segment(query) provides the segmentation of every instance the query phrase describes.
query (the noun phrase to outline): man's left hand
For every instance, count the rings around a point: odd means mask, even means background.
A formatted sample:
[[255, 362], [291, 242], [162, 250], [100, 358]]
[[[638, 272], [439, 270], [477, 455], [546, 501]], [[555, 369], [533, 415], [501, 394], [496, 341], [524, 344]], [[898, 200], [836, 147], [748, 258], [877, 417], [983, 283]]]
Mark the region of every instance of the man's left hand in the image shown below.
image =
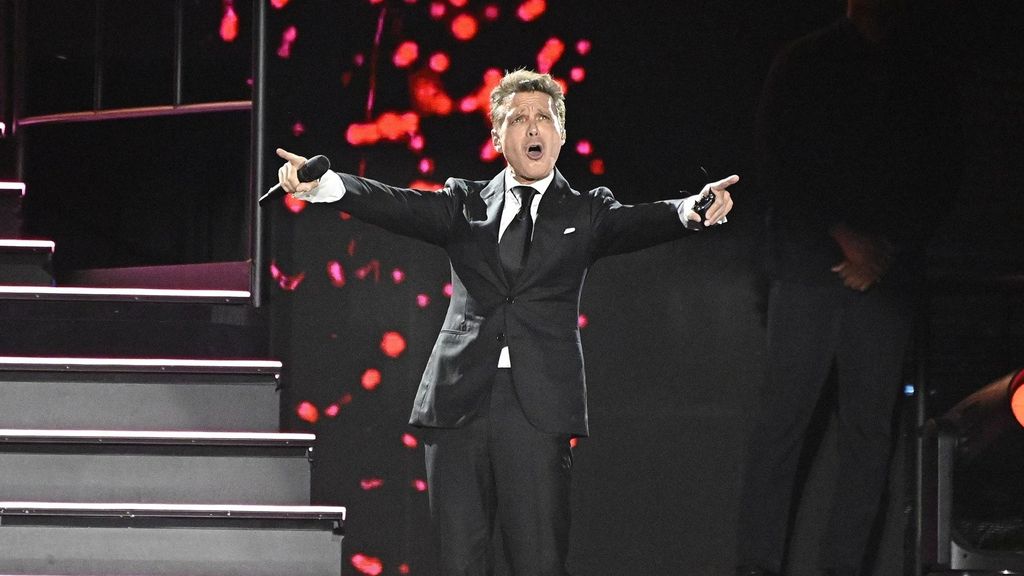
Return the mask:
[[[707, 210], [703, 224], [707, 226], [726, 223], [726, 215], [731, 211], [733, 204], [730, 192], [726, 189], [740, 180], [739, 175], [732, 175], [724, 179], [714, 182], [705, 185], [698, 197], [702, 198], [713, 192], [716, 198], [714, 202]], [[690, 209], [686, 215], [687, 219], [696, 222], [700, 222], [700, 215]]]

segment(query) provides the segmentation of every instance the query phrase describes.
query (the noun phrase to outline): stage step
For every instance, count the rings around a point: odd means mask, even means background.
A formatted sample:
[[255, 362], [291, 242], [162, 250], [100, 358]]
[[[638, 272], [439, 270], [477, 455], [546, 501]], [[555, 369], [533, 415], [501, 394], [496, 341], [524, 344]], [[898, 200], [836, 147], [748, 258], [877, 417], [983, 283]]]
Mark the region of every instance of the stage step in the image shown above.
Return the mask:
[[51, 240], [30, 240], [6, 238], [0, 238], [0, 285], [33, 286], [48, 287], [53, 285], [52, 256], [55, 246]]
[[6, 428], [171, 431], [210, 431], [223, 430], [269, 432], [279, 430], [278, 390], [281, 362], [265, 360], [200, 360], [186, 359], [22, 357], [0, 356], [0, 425]]
[[11, 502], [0, 502], [0, 573], [8, 574], [65, 576], [91, 574], [112, 576], [338, 576], [341, 572], [342, 559], [341, 546], [345, 517], [344, 507], [308, 506], [265, 506], [109, 503]]
[[237, 290], [188, 290], [147, 288], [17, 286], [5, 285], [0, 288], [0, 355], [24, 356], [61, 354], [72, 356], [239, 358], [265, 357], [268, 353], [267, 314], [253, 306], [250, 292]]
[[20, 238], [22, 223], [22, 200], [25, 194], [26, 187], [23, 182], [7, 181], [0, 181], [0, 237], [9, 238]]
[[310, 497], [310, 463], [315, 436], [311, 434], [204, 432], [0, 429], [0, 484], [6, 499], [27, 501], [52, 500], [90, 502], [128, 501], [135, 502], [196, 502], [228, 504], [242, 502], [253, 504], [294, 505], [308, 504]]

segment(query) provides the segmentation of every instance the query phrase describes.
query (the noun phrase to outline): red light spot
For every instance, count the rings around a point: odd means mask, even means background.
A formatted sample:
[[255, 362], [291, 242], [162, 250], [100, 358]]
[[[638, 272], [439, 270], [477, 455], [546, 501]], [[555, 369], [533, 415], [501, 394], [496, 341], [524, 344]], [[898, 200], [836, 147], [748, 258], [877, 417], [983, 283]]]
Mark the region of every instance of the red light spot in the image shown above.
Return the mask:
[[416, 189], [416, 190], [432, 192], [440, 190], [444, 187], [441, 184], [423, 179], [417, 179], [408, 184], [408, 188]]
[[430, 6], [430, 16], [435, 20], [443, 18], [447, 10], [446, 5], [440, 2], [432, 2]]
[[422, 479], [415, 479], [412, 483], [412, 487], [419, 492], [423, 492], [427, 490], [428, 486], [426, 481]]
[[350, 404], [351, 404], [353, 398], [351, 394], [352, 393], [345, 393], [339, 400], [340, 405], [343, 406]]
[[488, 162], [492, 162], [501, 157], [501, 154], [495, 149], [491, 140], [487, 140], [481, 147], [480, 156], [481, 161]]
[[485, 7], [484, 14], [485, 18], [492, 21], [496, 20], [500, 16], [500, 11], [497, 5], [492, 4]]
[[[349, 256], [354, 256], [356, 252], [357, 247], [357, 243], [355, 239], [351, 239], [348, 243], [346, 251]], [[343, 220], [347, 220], [348, 218], [343, 218]], [[341, 214], [347, 214], [346, 212]], [[350, 214], [349, 218], [351, 218]]]
[[290, 0], [271, 0], [272, 7], [276, 9], [280, 9], [284, 8], [288, 4]]
[[392, 270], [391, 275], [392, 279], [395, 284], [401, 284], [405, 279], [405, 274], [403, 270], [397, 268]]
[[460, 110], [465, 113], [468, 113], [474, 111], [478, 108], [478, 103], [477, 99], [473, 96], [468, 96], [463, 98], [460, 102]]
[[422, 70], [410, 76], [410, 90], [414, 107], [423, 114], [449, 115], [453, 107], [452, 99], [445, 91], [441, 83], [439, 75], [431, 70]]
[[587, 55], [591, 50], [592, 46], [590, 40], [582, 39], [576, 42], [576, 50], [578, 54], [583, 55]]
[[308, 401], [302, 401], [297, 408], [297, 414], [301, 419], [310, 423], [314, 423], [318, 421], [319, 416], [317, 407]]
[[281, 58], [286, 59], [290, 57], [292, 46], [297, 37], [297, 28], [294, 26], [289, 26], [282, 34], [281, 43], [277, 51], [277, 55]]
[[379, 488], [383, 485], [384, 481], [380, 478], [369, 478], [360, 480], [360, 485], [363, 490], [367, 491]]
[[292, 132], [293, 136], [298, 137], [302, 135], [305, 131], [305, 127], [302, 123], [297, 121], [293, 124], [292, 128]]
[[223, 41], [230, 43], [236, 39], [238, 34], [238, 18], [231, 4], [226, 4], [220, 25], [219, 33]]
[[359, 553], [351, 556], [351, 564], [361, 573], [370, 576], [379, 576], [383, 571], [383, 565], [380, 559]]
[[460, 102], [460, 109], [464, 112], [479, 111], [488, 116], [490, 106], [489, 95], [493, 88], [498, 85], [502, 77], [502, 72], [498, 69], [492, 68], [485, 71], [482, 84], [474, 93], [467, 96]]
[[404, 563], [399, 565], [398, 570], [399, 573], [404, 575], [410, 573], [410, 568], [408, 564]]
[[548, 73], [564, 53], [565, 47], [564, 43], [559, 38], [550, 38], [542, 48], [537, 57], [538, 71], [542, 73]]
[[346, 139], [352, 146], [360, 146], [376, 144], [380, 139], [379, 131], [375, 123], [354, 123], [349, 125], [346, 131]]
[[335, 403], [333, 403], [323, 410], [326, 417], [335, 418], [340, 411], [340, 406]]
[[419, 115], [411, 112], [400, 114], [393, 113], [386, 113], [382, 114], [378, 122], [382, 136], [390, 140], [397, 140], [405, 136], [417, 133], [419, 129]]
[[429, 65], [430, 69], [438, 73], [442, 73], [448, 70], [450, 66], [450, 57], [444, 53], [439, 52], [432, 55], [429, 60]]
[[368, 391], [373, 391], [378, 387], [382, 380], [382, 376], [380, 371], [371, 367], [363, 373], [361, 380], [361, 384], [364, 389]]
[[1011, 397], [1011, 409], [1013, 414], [1020, 425], [1024, 427], [1024, 369], [1013, 378], [1010, 385], [1011, 389], [1016, 388]]
[[270, 270], [271, 278], [276, 281], [278, 285], [282, 290], [289, 291], [294, 291], [301, 283], [304, 279], [304, 272], [301, 272], [292, 276], [289, 276], [282, 272], [273, 260], [270, 265]]
[[346, 284], [344, 269], [341, 263], [335, 260], [333, 260], [328, 262], [327, 267], [327, 273], [331, 283], [334, 287], [341, 288]]
[[570, 76], [571, 80], [577, 83], [581, 82], [585, 79], [586, 73], [584, 67], [573, 67], [570, 71]]
[[575, 448], [577, 446], [578, 442], [578, 438], [574, 437], [570, 439], [570, 446], [571, 448]]
[[466, 6], [468, 0], [449, 0], [450, 4], [455, 7], [460, 8]]
[[522, 20], [527, 22], [535, 20], [546, 11], [546, 0], [526, 0], [517, 8], [517, 16]]
[[402, 354], [406, 347], [406, 343], [404, 337], [396, 331], [389, 331], [384, 334], [381, 341], [380, 347], [385, 355], [392, 358], [396, 358]]
[[590, 163], [589, 167], [592, 174], [597, 175], [603, 175], [605, 172], [605, 165], [603, 159], [595, 158]]
[[356, 53], [353, 58], [353, 63], [358, 67], [364, 66], [365, 61], [365, 55], [362, 53]]
[[421, 158], [418, 164], [418, 169], [420, 173], [424, 174], [428, 174], [434, 172], [434, 161], [429, 158]]
[[418, 152], [423, 150], [425, 145], [425, 138], [420, 134], [416, 134], [410, 138], [409, 145], [410, 149]]
[[416, 300], [418, 308], [426, 308], [430, 303], [430, 297], [427, 295], [422, 293], [417, 295]]
[[478, 24], [476, 18], [467, 14], [461, 14], [452, 20], [451, 27], [452, 32], [456, 39], [466, 41], [471, 39], [476, 36], [478, 29]]
[[418, 447], [418, 439], [410, 433], [404, 433], [402, 436], [402, 442], [404, 446], [410, 449], [414, 449]]
[[359, 280], [364, 280], [372, 273], [374, 276], [374, 282], [380, 282], [380, 265], [379, 261], [375, 259], [371, 259], [366, 265], [359, 268], [354, 273]]
[[443, 294], [447, 297], [451, 297], [453, 293], [453, 287], [451, 283], [449, 282], [444, 285], [443, 290]]
[[587, 316], [583, 314], [579, 314], [577, 324], [580, 329], [586, 328], [589, 322]]
[[418, 57], [418, 45], [412, 41], [405, 41], [400, 44], [395, 51], [392, 59], [397, 68], [405, 68], [411, 65]]
[[286, 194], [282, 201], [287, 209], [294, 214], [298, 214], [306, 208], [307, 202], [303, 200], [295, 198], [293, 196]]
[[578, 154], [585, 156], [592, 154], [592, 146], [589, 140], [580, 140], [576, 146], [576, 150]]

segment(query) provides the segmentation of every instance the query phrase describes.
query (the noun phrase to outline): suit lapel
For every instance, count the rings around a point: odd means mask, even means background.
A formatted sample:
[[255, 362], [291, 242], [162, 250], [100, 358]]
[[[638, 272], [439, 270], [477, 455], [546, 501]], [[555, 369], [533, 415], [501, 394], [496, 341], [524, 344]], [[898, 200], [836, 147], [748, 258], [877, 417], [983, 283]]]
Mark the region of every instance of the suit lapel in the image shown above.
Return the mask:
[[492, 270], [495, 276], [507, 285], [498, 255], [498, 235], [504, 200], [504, 172], [500, 172], [480, 191], [480, 197], [485, 206], [486, 216], [482, 222], [473, 222], [474, 238], [487, 264]]

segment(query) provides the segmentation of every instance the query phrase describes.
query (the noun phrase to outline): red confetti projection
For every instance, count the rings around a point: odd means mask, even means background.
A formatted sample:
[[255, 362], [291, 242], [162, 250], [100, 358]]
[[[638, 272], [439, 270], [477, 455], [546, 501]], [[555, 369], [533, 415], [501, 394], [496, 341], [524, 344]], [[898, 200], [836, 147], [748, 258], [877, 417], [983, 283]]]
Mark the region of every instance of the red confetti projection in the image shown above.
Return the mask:
[[310, 423], [316, 423], [319, 418], [318, 410], [316, 406], [310, 402], [304, 401], [297, 406], [297, 415], [303, 420]]
[[374, 390], [378, 387], [382, 380], [382, 376], [379, 370], [371, 368], [366, 370], [363, 374], [361, 380], [361, 384], [364, 389], [368, 391]]
[[237, 37], [238, 33], [238, 17], [234, 9], [231, 0], [226, 0], [224, 7], [224, 13], [222, 17], [219, 31], [221, 39], [229, 43], [234, 41]]
[[406, 343], [404, 337], [396, 331], [389, 331], [383, 335], [380, 346], [385, 355], [392, 358], [396, 358], [402, 354], [406, 347]]
[[275, 261], [270, 262], [270, 270], [271, 278], [276, 281], [279, 287], [286, 291], [294, 291], [301, 283], [306, 275], [302, 272], [292, 276], [289, 276], [283, 273], [277, 265]]
[[557, 38], [551, 38], [545, 44], [537, 56], [537, 61], [538, 71], [542, 73], [549, 73], [553, 67], [564, 54], [565, 46], [563, 42]]
[[327, 263], [327, 273], [331, 283], [335, 287], [340, 288], [345, 285], [345, 275], [343, 266], [339, 261], [333, 260]]
[[545, 0], [527, 0], [521, 4], [517, 10], [517, 16], [522, 20], [528, 22], [532, 21], [540, 17], [546, 10], [546, 4]]
[[478, 29], [478, 25], [475, 18], [467, 14], [461, 14], [452, 20], [451, 29], [453, 34], [458, 40], [467, 41], [476, 36]]
[[418, 447], [418, 439], [410, 433], [404, 433], [402, 437], [402, 442], [406, 447], [410, 449], [414, 449]]
[[282, 38], [281, 43], [278, 49], [277, 54], [280, 58], [285, 59], [290, 58], [292, 45], [297, 38], [297, 28], [294, 26], [289, 26], [282, 34]]
[[395, 51], [393, 58], [393, 62], [397, 68], [407, 68], [418, 59], [419, 47], [415, 42], [409, 41], [405, 41], [400, 44]]
[[351, 563], [356, 570], [363, 574], [370, 576], [379, 576], [383, 571], [383, 562], [378, 558], [368, 556], [361, 553], [357, 553], [352, 556]]
[[360, 484], [361, 488], [365, 491], [376, 489], [382, 487], [384, 483], [383, 479], [379, 478], [370, 478], [366, 479], [361, 479]]

